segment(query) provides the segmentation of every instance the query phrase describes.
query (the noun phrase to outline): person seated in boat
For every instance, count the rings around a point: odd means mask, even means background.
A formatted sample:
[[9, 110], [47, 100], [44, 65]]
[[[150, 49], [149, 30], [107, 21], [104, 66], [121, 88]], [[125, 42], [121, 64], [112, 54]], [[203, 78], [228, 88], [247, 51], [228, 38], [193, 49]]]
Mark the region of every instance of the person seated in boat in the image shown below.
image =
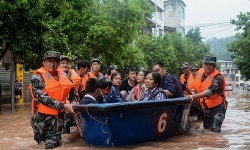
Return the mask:
[[104, 103], [104, 95], [108, 95], [110, 93], [112, 85], [112, 81], [109, 79], [104, 77], [99, 79], [101, 85], [100, 88], [101, 92], [99, 94], [96, 98], [96, 100], [100, 103]]
[[136, 77], [136, 80], [138, 84], [132, 89], [126, 99], [130, 101], [137, 101], [143, 98], [143, 95], [146, 88], [145, 85], [145, 78], [147, 75], [148, 71], [145, 69], [141, 69], [138, 73]]
[[108, 95], [110, 93], [112, 85], [112, 81], [109, 79], [105, 77], [99, 79], [101, 86], [100, 84], [100, 88], [102, 95]]
[[164, 62], [158, 61], [160, 62], [156, 62], [152, 67], [152, 70], [158, 73], [161, 77], [161, 83], [160, 87], [162, 87], [169, 98], [174, 98], [183, 97], [184, 95], [183, 89], [181, 84], [179, 80], [173, 75], [167, 72], [166, 73], [166, 69], [163, 63]]
[[118, 72], [116, 72], [111, 75], [112, 84], [113, 84], [111, 88], [111, 90], [109, 94], [104, 96], [104, 102], [107, 103], [125, 102], [129, 102], [125, 99], [124, 99], [119, 90], [119, 88], [121, 85], [122, 78], [122, 74]]
[[156, 72], [151, 72], [149, 73], [148, 73], [145, 79], [145, 87], [147, 88], [144, 93], [144, 97], [141, 99], [142, 101], [151, 100], [159, 100], [166, 99], [167, 97], [167, 96], [164, 91], [160, 86], [161, 80], [161, 76]]
[[127, 98], [127, 96], [134, 86], [137, 85], [136, 78], [136, 68], [132, 66], [128, 67], [126, 71], [127, 77], [128, 78], [123, 80], [120, 88], [119, 89], [121, 93], [124, 98]]
[[99, 103], [96, 99], [97, 95], [98, 96], [100, 92], [100, 87], [101, 85], [99, 80], [95, 78], [91, 78], [87, 80], [86, 85], [86, 95], [84, 97], [80, 102], [80, 104], [86, 104], [95, 103]]

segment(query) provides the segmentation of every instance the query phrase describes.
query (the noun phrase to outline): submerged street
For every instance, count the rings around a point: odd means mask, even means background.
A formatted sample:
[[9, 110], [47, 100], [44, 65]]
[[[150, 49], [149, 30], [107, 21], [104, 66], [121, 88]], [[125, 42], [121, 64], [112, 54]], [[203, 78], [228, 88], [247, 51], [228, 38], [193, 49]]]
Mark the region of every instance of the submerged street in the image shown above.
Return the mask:
[[[222, 133], [214, 133], [208, 130], [204, 130], [202, 126], [202, 121], [191, 122], [187, 132], [177, 136], [167, 139], [163, 141], [143, 143], [142, 144], [132, 145], [121, 147], [115, 147], [111, 149], [115, 149], [149, 149], [147, 150], [156, 149], [196, 149], [203, 150], [207, 149], [211, 150], [218, 149], [250, 149], [250, 117], [249, 113], [250, 109], [250, 91], [245, 91], [237, 89], [230, 93], [230, 97], [227, 99], [229, 103], [228, 108], [224, 122], [222, 128]], [[2, 105], [2, 111], [0, 115], [0, 149], [40, 149], [44, 149], [44, 146], [38, 145], [33, 139], [33, 134], [32, 129], [29, 122], [30, 118], [30, 104], [25, 104], [24, 106], [20, 106], [13, 114], [11, 111], [11, 105]], [[62, 136], [62, 142], [61, 146], [54, 149], [92, 149], [90, 150], [99, 149], [110, 149], [112, 148], [99, 147], [95, 147], [88, 144], [81, 140], [80, 136], [77, 131], [75, 127], [71, 127], [71, 134], [65, 135]]]

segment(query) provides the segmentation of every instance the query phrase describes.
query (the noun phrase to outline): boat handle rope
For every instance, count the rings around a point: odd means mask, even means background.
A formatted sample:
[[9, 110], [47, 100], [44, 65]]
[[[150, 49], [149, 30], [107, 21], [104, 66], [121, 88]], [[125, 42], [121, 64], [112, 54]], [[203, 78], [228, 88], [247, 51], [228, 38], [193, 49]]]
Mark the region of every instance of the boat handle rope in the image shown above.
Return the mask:
[[103, 127], [106, 123], [107, 125], [108, 119], [108, 117], [105, 118], [106, 122], [102, 122], [97, 119], [96, 119], [90, 114], [88, 110], [88, 106], [92, 105], [91, 104], [91, 103], [87, 105], [86, 110], [86, 111], [90, 118], [91, 118], [101, 124], [102, 124], [101, 129], [104, 134], [110, 134], [110, 135], [107, 139], [105, 143], [107, 143], [109, 146], [110, 138], [112, 137], [112, 133], [111, 132], [107, 132], [103, 130]]

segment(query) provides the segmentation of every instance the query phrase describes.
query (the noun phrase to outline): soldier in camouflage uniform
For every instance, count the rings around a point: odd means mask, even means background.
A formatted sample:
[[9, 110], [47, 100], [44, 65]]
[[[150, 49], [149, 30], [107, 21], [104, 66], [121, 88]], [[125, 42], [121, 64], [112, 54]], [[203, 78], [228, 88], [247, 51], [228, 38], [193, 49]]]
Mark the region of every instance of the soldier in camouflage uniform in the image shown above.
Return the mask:
[[[34, 138], [38, 144], [43, 141], [46, 149], [51, 149], [59, 146], [59, 142], [61, 139], [61, 131], [63, 124], [63, 115], [62, 110], [66, 111], [73, 114], [74, 112], [72, 108], [72, 104], [66, 104], [66, 101], [61, 101], [57, 99], [51, 98], [54, 97], [59, 96], [63, 94], [68, 95], [68, 100], [73, 102], [78, 100], [77, 92], [73, 85], [68, 79], [65, 73], [57, 71], [59, 65], [60, 59], [60, 53], [52, 51], [47, 51], [44, 55], [43, 67], [35, 71], [35, 72], [31, 78], [31, 84], [30, 89], [32, 93], [32, 115], [30, 123], [33, 129], [34, 134]], [[68, 86], [68, 91], [64, 92], [51, 94], [51, 91], [57, 90], [58, 91], [64, 91], [59, 88], [66, 82], [72, 84], [72, 86]], [[48, 89], [49, 85], [51, 87], [55, 85], [45, 84], [48, 80], [53, 82], [57, 84], [57, 88]], [[45, 109], [41, 109], [42, 105]], [[58, 82], [63, 80], [64, 78], [63, 82]], [[61, 79], [59, 79], [59, 74], [60, 76]]]
[[[62, 130], [62, 134], [69, 134], [70, 132], [70, 127], [75, 125], [75, 122], [73, 118], [73, 115], [68, 113], [69, 112], [65, 111], [63, 112], [64, 116], [64, 124]], [[67, 77], [68, 76], [70, 81], [75, 84], [76, 84], [71, 78], [70, 63], [70, 59], [66, 56], [61, 55], [60, 58], [60, 68], [63, 69], [64, 72], [67, 73]], [[73, 102], [70, 104], [74, 105], [77, 103]], [[78, 100], [79, 102], [79, 97]], [[80, 75], [79, 78], [80, 79]], [[80, 84], [80, 80], [79, 81]]]
[[200, 89], [196, 94], [188, 96], [189, 97], [193, 100], [193, 102], [201, 98], [201, 104], [203, 108], [204, 114], [204, 120], [203, 125], [204, 129], [211, 129], [212, 132], [221, 132], [221, 126], [225, 116], [227, 105], [226, 97], [225, 92], [225, 88], [226, 82], [223, 75], [218, 71], [216, 69], [216, 57], [209, 56], [205, 56], [203, 61], [204, 71], [204, 72], [200, 78]]

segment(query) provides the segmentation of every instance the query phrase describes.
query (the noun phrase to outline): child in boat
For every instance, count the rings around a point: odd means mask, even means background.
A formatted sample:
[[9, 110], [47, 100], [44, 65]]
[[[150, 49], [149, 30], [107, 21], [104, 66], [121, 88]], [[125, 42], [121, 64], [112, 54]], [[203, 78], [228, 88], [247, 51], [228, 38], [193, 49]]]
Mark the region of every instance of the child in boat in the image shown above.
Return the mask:
[[86, 85], [86, 94], [82, 100], [81, 100], [80, 104], [86, 104], [95, 103], [99, 103], [96, 99], [97, 95], [98, 96], [100, 92], [100, 87], [101, 85], [99, 80], [95, 78], [91, 78], [87, 80]]
[[159, 100], [166, 99], [167, 97], [164, 91], [160, 86], [161, 80], [161, 76], [156, 72], [151, 72], [149, 73], [148, 73], [145, 79], [145, 85], [147, 89], [146, 90], [144, 94], [144, 99], [143, 97], [142, 101], [151, 100]]

